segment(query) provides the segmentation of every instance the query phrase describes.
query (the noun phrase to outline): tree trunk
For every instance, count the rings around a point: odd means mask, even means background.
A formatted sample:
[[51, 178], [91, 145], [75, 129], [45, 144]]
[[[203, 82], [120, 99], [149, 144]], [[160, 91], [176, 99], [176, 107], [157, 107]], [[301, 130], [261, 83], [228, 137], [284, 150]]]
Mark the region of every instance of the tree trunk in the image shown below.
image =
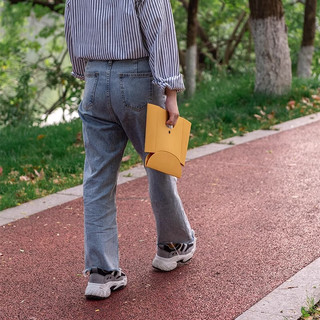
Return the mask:
[[303, 37], [301, 47], [299, 54], [297, 72], [298, 77], [305, 78], [309, 78], [311, 75], [311, 70], [312, 60], [314, 49], [314, 44], [316, 25], [316, 14], [317, 0], [306, 0], [305, 8], [304, 23]]
[[274, 95], [280, 95], [285, 93], [290, 90], [292, 78], [291, 66], [291, 62], [288, 44], [287, 31], [284, 18], [283, 6], [281, 0], [267, 0], [263, 1], [257, 0], [249, 0], [251, 15], [250, 20], [252, 35], [255, 43], [256, 65], [256, 69], [255, 92]]
[[[202, 28], [197, 19], [196, 24], [197, 22], [197, 29], [198, 35], [201, 40], [203, 44], [207, 49], [208, 51], [212, 56], [211, 60], [216, 60], [218, 59], [218, 55], [217, 48], [213, 45], [204, 29]], [[188, 2], [185, 0], [179, 0], [182, 4], [186, 11], [187, 10], [188, 12], [188, 6], [189, 8]]]
[[187, 96], [191, 97], [194, 93], [196, 88], [196, 78], [197, 56], [197, 46], [196, 42], [197, 32], [197, 18], [198, 0], [189, 0], [188, 15], [187, 38], [186, 63], [186, 76], [185, 74], [186, 90]]

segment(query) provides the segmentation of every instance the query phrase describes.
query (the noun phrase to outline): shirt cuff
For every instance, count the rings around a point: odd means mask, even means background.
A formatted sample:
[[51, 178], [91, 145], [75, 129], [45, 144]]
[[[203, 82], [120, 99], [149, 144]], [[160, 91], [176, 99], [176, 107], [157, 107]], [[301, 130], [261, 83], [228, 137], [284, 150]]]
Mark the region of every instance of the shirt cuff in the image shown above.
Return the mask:
[[157, 78], [153, 80], [153, 83], [157, 85], [165, 92], [165, 89], [168, 88], [172, 90], [176, 90], [178, 92], [184, 91], [185, 89], [185, 88], [182, 75], [180, 73], [180, 75], [163, 79], [164, 78]]
[[71, 75], [78, 79], [82, 80], [86, 80], [85, 79], [84, 75], [82, 75], [72, 71]]

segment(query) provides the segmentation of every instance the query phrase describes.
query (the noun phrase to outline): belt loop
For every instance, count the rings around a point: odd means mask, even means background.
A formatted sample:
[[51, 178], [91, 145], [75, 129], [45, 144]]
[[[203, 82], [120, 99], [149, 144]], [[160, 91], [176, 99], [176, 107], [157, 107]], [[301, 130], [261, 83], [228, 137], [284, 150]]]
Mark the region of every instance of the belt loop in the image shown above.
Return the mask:
[[140, 59], [136, 59], [135, 62], [136, 60], [136, 73], [138, 73], [140, 68], [139, 67], [139, 63]]

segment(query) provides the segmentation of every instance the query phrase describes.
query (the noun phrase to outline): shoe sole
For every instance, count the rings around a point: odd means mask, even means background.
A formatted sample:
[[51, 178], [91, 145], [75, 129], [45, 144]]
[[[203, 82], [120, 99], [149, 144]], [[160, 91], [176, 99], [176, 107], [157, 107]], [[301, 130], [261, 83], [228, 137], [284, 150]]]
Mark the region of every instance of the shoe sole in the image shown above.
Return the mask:
[[163, 271], [171, 271], [178, 267], [178, 263], [183, 263], [183, 264], [189, 261], [190, 261], [193, 256], [196, 249], [196, 245], [194, 245], [192, 251], [189, 253], [185, 255], [180, 255], [169, 258], [164, 258], [157, 255], [155, 257], [152, 263], [152, 265], [155, 269]]
[[93, 283], [89, 282], [87, 286], [85, 291], [85, 295], [86, 299], [91, 300], [100, 300], [108, 298], [111, 294], [112, 291], [114, 291], [122, 289], [127, 285], [127, 278], [122, 279], [124, 280], [118, 281], [111, 281], [105, 284]]

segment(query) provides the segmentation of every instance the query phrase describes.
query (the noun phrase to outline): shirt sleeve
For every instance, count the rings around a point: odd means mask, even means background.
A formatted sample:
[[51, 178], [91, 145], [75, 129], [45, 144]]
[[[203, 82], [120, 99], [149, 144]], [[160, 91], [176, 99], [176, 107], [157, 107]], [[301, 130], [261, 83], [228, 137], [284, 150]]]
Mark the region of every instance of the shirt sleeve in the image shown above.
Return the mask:
[[170, 0], [140, 0], [138, 7], [138, 14], [142, 31], [144, 36], [146, 48], [149, 53], [149, 61], [154, 79], [154, 83], [160, 86], [163, 90], [167, 87], [173, 90], [182, 91], [185, 89], [182, 76], [179, 70], [179, 56], [175, 28]]
[[75, 55], [73, 47], [72, 37], [71, 30], [70, 9], [69, 7], [70, 3], [70, 0], [66, 2], [65, 17], [65, 36], [68, 49], [71, 63], [72, 65], [72, 75], [77, 78], [83, 80], [85, 79], [84, 74], [86, 62], [82, 59], [78, 59]]

